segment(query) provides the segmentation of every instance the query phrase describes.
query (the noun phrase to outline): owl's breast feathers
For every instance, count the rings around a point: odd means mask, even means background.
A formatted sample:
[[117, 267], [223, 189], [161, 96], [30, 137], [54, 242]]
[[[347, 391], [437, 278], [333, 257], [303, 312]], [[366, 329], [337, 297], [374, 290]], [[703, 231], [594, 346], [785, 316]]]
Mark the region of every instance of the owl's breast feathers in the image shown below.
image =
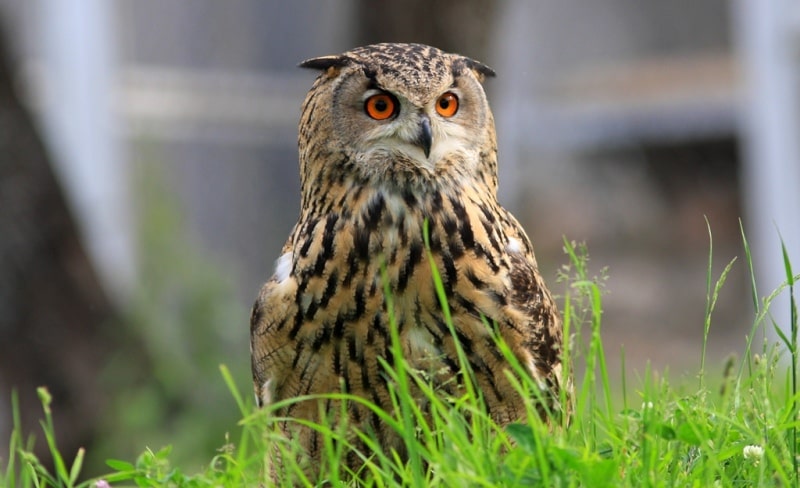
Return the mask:
[[[460, 344], [493, 418], [502, 424], [525, 417], [524, 403], [504, 372], [511, 368], [497, 345], [494, 328], [538, 384], [549, 404], [539, 410], [554, 409], [559, 388], [565, 387], [560, 361], [561, 323], [553, 301], [540, 276], [529, 239], [513, 216], [497, 203], [492, 192], [482, 191], [470, 186], [427, 189], [418, 193], [390, 184], [375, 186], [352, 185], [337, 201], [336, 209], [317, 207], [315, 213], [306, 208], [284, 248], [273, 278], [264, 286], [254, 308], [251, 323], [254, 382], [261, 403], [307, 394], [346, 391], [364, 396], [385, 408], [391, 407], [382, 360], [393, 361], [384, 285], [391, 292], [394, 314], [405, 358], [412, 367], [428, 371], [444, 390], [456, 388], [453, 378], [463, 374], [458, 363], [456, 341]], [[455, 331], [453, 338], [437, 297], [423, 233], [424, 224], [429, 228], [429, 250], [441, 279]], [[287, 408], [286, 414], [315, 419], [319, 407], [298, 402]], [[350, 412], [356, 421], [377, 422], [377, 418], [364, 419], [356, 408]]]

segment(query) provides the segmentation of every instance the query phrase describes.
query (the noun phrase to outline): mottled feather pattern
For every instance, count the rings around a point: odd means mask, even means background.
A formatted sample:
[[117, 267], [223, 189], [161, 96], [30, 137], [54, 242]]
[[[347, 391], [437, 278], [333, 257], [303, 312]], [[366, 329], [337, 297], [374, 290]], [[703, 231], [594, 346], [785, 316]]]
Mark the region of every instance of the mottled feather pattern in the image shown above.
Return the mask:
[[[520, 363], [526, 366], [550, 403], [539, 411], [554, 410], [560, 388], [570, 388], [568, 379], [561, 378], [561, 320], [538, 270], [530, 241], [516, 219], [497, 203], [497, 151], [493, 120], [480, 83], [492, 71], [480, 63], [427, 46], [411, 44], [380, 44], [308, 61], [303, 65], [322, 70], [303, 104], [299, 135], [301, 182], [301, 215], [283, 250], [273, 278], [264, 285], [254, 307], [251, 322], [252, 366], [256, 393], [261, 403], [314, 394], [344, 391], [370, 399], [386, 410], [392, 409], [382, 360], [393, 363], [389, 324], [383, 278], [387, 278], [404, 357], [411, 367], [428, 373], [439, 389], [452, 394], [464, 383], [458, 363], [457, 344], [463, 350], [492, 418], [502, 425], [525, 418], [525, 404], [536, 399], [520, 397], [505, 374], [510, 368], [494, 339], [493, 323]], [[396, 96], [402, 108], [396, 118], [380, 125], [363, 114], [363, 92], [378, 88]], [[384, 447], [402, 450], [398, 439], [370, 410], [351, 403], [346, 414], [358, 428], [374, 431]], [[446, 324], [435, 287], [422, 234], [427, 221], [431, 254], [442, 279], [456, 334], [454, 338]], [[428, 160], [405, 134], [416, 129], [420, 117], [431, 117], [434, 145]], [[437, 118], [431, 102], [448, 89], [460, 97], [459, 113], [451, 119]], [[320, 455], [321, 441], [314, 431], [284, 424], [287, 435], [296, 435], [311, 457]], [[319, 421], [319, 401], [292, 402], [280, 415]], [[336, 416], [338, 409], [333, 405], [321, 406]]]

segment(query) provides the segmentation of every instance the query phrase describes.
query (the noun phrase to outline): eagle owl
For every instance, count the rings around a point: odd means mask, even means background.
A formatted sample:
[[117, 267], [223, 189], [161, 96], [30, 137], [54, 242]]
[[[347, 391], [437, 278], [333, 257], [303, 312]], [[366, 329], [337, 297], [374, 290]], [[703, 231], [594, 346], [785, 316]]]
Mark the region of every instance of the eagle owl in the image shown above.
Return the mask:
[[[357, 48], [342, 54], [309, 59], [299, 66], [320, 71], [303, 104], [299, 132], [299, 155], [301, 178], [301, 214], [254, 306], [251, 319], [252, 372], [258, 405], [302, 396], [345, 391], [365, 398], [388, 411], [392, 408], [384, 360], [392, 364], [392, 334], [384, 289], [390, 290], [396, 329], [405, 361], [414, 369], [427, 371], [438, 389], [453, 393], [463, 381], [457, 348], [462, 350], [491, 418], [501, 425], [526, 418], [525, 403], [536, 402], [541, 413], [557, 409], [559, 391], [569, 391], [569, 378], [562, 377], [561, 351], [562, 329], [557, 309], [539, 273], [531, 243], [518, 221], [497, 202], [497, 146], [493, 119], [481, 82], [494, 71], [472, 59], [423, 45], [386, 43]], [[374, 412], [353, 401], [347, 405], [348, 424], [374, 433], [384, 448], [402, 450], [396, 434], [383, 425]], [[523, 398], [508, 379], [509, 363], [492, 336], [496, 330], [542, 391], [536, 398]], [[317, 421], [327, 407], [335, 414], [340, 407], [305, 399], [282, 408], [279, 416]], [[287, 420], [282, 426], [314, 458], [323, 446], [317, 432]], [[452, 320], [452, 333], [435, 289], [430, 256], [439, 272]]]

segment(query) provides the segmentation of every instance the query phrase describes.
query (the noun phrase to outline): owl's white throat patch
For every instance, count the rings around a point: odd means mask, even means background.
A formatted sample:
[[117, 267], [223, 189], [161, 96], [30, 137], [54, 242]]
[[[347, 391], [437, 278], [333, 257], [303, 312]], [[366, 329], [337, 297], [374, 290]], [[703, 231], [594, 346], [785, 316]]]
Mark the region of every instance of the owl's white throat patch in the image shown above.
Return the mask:
[[464, 151], [464, 145], [463, 141], [457, 137], [446, 135], [448, 136], [440, 136], [438, 139], [434, 138], [429, 158], [429, 161], [434, 164], [439, 161], [445, 159], [449, 156]]

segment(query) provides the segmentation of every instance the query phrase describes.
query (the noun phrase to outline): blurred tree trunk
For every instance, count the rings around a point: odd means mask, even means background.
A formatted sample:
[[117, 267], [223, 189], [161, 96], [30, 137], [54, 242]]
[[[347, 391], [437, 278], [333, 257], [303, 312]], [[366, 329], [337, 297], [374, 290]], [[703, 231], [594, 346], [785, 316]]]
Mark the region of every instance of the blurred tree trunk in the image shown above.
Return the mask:
[[445, 51], [459, 53], [491, 65], [489, 44], [494, 24], [497, 5], [496, 0], [388, 0], [378, 1], [360, 0], [357, 4], [358, 26], [357, 40], [360, 45], [382, 42], [414, 42], [432, 45]]
[[49, 462], [38, 421], [42, 416], [42, 409], [36, 393], [37, 386], [47, 386], [53, 397], [52, 409], [54, 414], [59, 447], [68, 459], [91, 440], [94, 424], [102, 410], [103, 397], [97, 376], [110, 343], [100, 331], [112, 315], [112, 309], [80, 241], [77, 228], [52, 169], [51, 162], [29, 114], [15, 92], [15, 78], [9, 53], [0, 32], [0, 458], [7, 459], [8, 437], [11, 428], [10, 393], [14, 388], [18, 392], [25, 435], [37, 433], [36, 450], [43, 462]]

